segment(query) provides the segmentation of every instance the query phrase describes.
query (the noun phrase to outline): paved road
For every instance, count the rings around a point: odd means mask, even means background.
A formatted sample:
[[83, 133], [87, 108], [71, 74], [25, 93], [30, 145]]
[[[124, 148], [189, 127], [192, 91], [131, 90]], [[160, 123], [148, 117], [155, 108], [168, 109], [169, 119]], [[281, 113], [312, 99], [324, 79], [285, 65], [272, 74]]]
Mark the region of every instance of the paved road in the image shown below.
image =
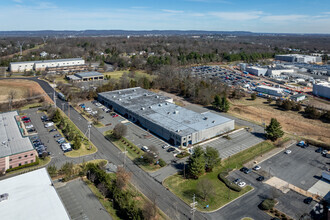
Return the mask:
[[111, 217], [93, 193], [85, 183], [81, 179], [77, 179], [67, 183], [63, 186], [56, 189], [64, 204], [69, 213], [72, 220], [91, 220], [95, 219], [102, 220], [112, 219]]
[[[136, 165], [130, 160], [125, 163], [127, 164], [126, 169], [132, 173], [132, 177], [131, 181], [139, 190], [151, 200], [155, 197], [159, 208], [171, 219], [189, 219], [191, 216], [190, 211], [190, 207], [156, 181], [150, 176]], [[117, 165], [123, 163], [122, 159], [119, 155], [120, 150], [115, 147], [112, 143], [106, 140], [102, 133], [99, 132], [96, 128], [92, 127], [91, 130], [91, 140], [96, 147], [97, 145], [98, 151], [94, 156], [96, 158], [101, 158], [106, 159]], [[77, 112], [70, 106], [70, 118], [76, 125], [83, 132], [87, 130], [87, 121]], [[53, 90], [47, 82], [34, 78], [28, 78], [38, 83], [44, 89], [46, 93], [50, 94], [50, 97], [53, 98]], [[199, 212], [195, 212], [195, 219], [206, 219], [205, 215]], [[62, 103], [67, 103], [63, 101], [58, 99], [56, 103], [59, 108], [62, 108]], [[65, 109], [66, 114], [67, 112], [67, 105], [66, 104]], [[66, 159], [72, 161], [78, 161], [74, 160]]]

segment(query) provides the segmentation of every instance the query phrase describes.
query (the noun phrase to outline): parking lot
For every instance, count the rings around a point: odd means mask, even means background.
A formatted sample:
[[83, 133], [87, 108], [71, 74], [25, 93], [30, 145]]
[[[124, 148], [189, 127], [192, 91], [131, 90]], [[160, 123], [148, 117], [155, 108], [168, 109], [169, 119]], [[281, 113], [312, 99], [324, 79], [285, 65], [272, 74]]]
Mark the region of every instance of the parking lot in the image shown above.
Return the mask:
[[112, 219], [111, 217], [104, 208], [93, 193], [85, 183], [81, 179], [76, 179], [65, 184], [65, 186], [62, 186], [56, 189], [64, 204], [72, 220], [86, 220], [90, 219], [90, 220], [94, 219], [107, 220]]
[[320, 179], [322, 171], [329, 169], [329, 158], [324, 157], [319, 153], [314, 152], [317, 148], [311, 146], [304, 149], [295, 145], [292, 146], [287, 149], [292, 151], [289, 155], [282, 152], [261, 163], [260, 165], [262, 169], [279, 178], [294, 185], [307, 191]]
[[[58, 131], [56, 131], [48, 132], [56, 127], [52, 126], [45, 128], [44, 122], [42, 122], [41, 117], [46, 115], [42, 112], [38, 112], [37, 109], [30, 109], [25, 111], [24, 110], [25, 115], [29, 117], [30, 117], [31, 121], [38, 134], [30, 137], [32, 140], [35, 139], [40, 139], [41, 142], [46, 146], [47, 146], [47, 151], [50, 152], [50, 156], [53, 158], [56, 158], [60, 156], [63, 156], [63, 152], [60, 146], [56, 141], [58, 139], [62, 137]], [[56, 135], [59, 137], [54, 138], [54, 135]]]
[[219, 152], [221, 158], [224, 159], [228, 157], [238, 153], [255, 145], [264, 141], [263, 138], [257, 136], [243, 129], [239, 131], [228, 134], [229, 138], [222, 137], [216, 138], [210, 141], [205, 142], [201, 144], [200, 145], [204, 147], [208, 146], [216, 148]]
[[[92, 111], [97, 111], [95, 110], [100, 109], [99, 113], [102, 118], [100, 121], [105, 127], [96, 128], [103, 133], [109, 130], [113, 130], [116, 124], [121, 123], [127, 126], [127, 133], [124, 138], [126, 138], [140, 148], [144, 146], [154, 146], [157, 148], [160, 159], [161, 158], [168, 163], [172, 161], [175, 157], [173, 156], [173, 152], [168, 152], [164, 149], [161, 149], [163, 145], [167, 144], [166, 142], [135, 124], [121, 116], [113, 113], [107, 113], [101, 109], [105, 106], [99, 106], [99, 107], [94, 104], [90, 102], [84, 102], [85, 106], [92, 109]], [[176, 150], [175, 153], [179, 153]]]

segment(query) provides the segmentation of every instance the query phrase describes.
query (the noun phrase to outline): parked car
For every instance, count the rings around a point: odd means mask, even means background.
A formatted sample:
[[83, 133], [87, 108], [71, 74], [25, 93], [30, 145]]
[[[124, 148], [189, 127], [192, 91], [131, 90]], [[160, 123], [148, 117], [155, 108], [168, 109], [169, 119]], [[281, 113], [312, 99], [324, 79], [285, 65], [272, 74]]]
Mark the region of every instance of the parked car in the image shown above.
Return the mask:
[[322, 153], [323, 149], [324, 148], [320, 147], [316, 150], [314, 151], [317, 153]]
[[243, 172], [246, 174], [248, 174], [253, 170], [251, 169], [247, 169]]
[[27, 121], [31, 119], [29, 117], [25, 117], [21, 119], [24, 121]]
[[313, 198], [312, 197], [308, 197], [304, 199], [304, 203], [309, 204], [313, 201]]
[[264, 176], [260, 176], [255, 180], [259, 181], [263, 181], [265, 179]]
[[287, 150], [286, 149], [285, 154], [291, 154], [291, 150]]
[[30, 123], [32, 121], [30, 120], [24, 120], [23, 123]]
[[256, 171], [260, 170], [262, 168], [258, 165], [256, 165], [253, 169]]
[[167, 152], [171, 152], [175, 151], [175, 148], [171, 147], [167, 150]]
[[309, 146], [309, 144], [304, 141], [301, 141], [296, 145], [301, 147], [304, 148], [305, 148]]
[[55, 133], [54, 138], [60, 137], [62, 135], [58, 134], [56, 134]]
[[49, 120], [47, 116], [45, 115], [43, 116], [41, 116], [41, 120], [44, 122]]
[[164, 149], [165, 149], [171, 146], [166, 144], [161, 147]]
[[118, 117], [118, 114], [116, 114], [112, 116], [113, 118]]
[[53, 122], [49, 122], [45, 124], [45, 128], [47, 128], [53, 126], [55, 124]]
[[28, 125], [27, 124], [26, 129], [29, 129], [35, 127], [31, 124], [32, 125]]
[[142, 148], [141, 146], [141, 150], [145, 152], [149, 152], [150, 151], [148, 147], [147, 146], [143, 146]]
[[32, 128], [27, 130], [29, 133], [35, 132], [37, 130], [35, 128]]
[[328, 152], [327, 150], [324, 150], [320, 153], [324, 156], [326, 156]]
[[65, 140], [65, 138], [63, 137], [60, 138], [56, 141], [59, 142]]
[[237, 184], [241, 181], [238, 177], [238, 179], [236, 179], [232, 182], [236, 184]]
[[58, 130], [55, 128], [52, 129], [48, 131], [51, 132], [53, 132]]
[[247, 184], [244, 182], [240, 182], [239, 181], [238, 186], [243, 187]]

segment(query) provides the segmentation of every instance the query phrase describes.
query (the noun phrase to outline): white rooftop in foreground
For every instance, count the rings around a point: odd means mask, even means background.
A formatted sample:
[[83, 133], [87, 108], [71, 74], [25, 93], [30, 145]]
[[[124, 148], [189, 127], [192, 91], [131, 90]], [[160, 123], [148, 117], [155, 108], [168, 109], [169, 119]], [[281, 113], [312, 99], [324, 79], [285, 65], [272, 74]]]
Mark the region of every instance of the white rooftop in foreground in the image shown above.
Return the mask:
[[37, 170], [13, 177], [0, 181], [0, 194], [7, 193], [9, 194], [8, 200], [0, 201], [0, 219], [3, 220], [46, 220], [63, 220], [70, 219], [55, 189], [51, 184], [50, 178], [45, 168]]

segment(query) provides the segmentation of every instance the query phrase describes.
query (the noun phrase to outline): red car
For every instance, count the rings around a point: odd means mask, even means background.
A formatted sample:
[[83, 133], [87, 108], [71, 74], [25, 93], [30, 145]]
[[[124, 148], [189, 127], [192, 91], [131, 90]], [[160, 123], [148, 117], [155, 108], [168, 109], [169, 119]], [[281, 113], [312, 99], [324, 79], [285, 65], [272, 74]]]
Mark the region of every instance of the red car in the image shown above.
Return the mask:
[[113, 118], [118, 117], [117, 113], [116, 115], [113, 115]]
[[32, 121], [30, 120], [25, 120], [22, 122], [26, 123], [30, 123]]
[[21, 117], [22, 119], [29, 118], [27, 116], [23, 116]]

